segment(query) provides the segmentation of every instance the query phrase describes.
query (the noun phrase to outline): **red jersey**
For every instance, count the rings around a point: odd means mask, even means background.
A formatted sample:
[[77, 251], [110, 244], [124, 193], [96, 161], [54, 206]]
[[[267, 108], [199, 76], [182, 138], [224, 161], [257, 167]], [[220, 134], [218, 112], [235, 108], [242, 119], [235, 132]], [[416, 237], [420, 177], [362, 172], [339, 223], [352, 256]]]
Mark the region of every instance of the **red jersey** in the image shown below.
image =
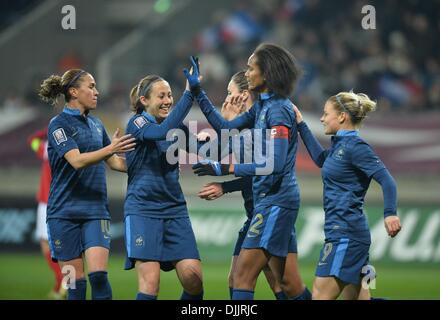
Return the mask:
[[47, 148], [48, 143], [47, 140], [47, 127], [33, 134], [28, 138], [28, 142], [33, 151], [36, 152], [37, 157], [42, 161], [40, 181], [40, 185], [37, 194], [37, 201], [43, 203], [47, 204], [48, 200], [51, 180], [51, 172], [50, 165], [48, 157]]

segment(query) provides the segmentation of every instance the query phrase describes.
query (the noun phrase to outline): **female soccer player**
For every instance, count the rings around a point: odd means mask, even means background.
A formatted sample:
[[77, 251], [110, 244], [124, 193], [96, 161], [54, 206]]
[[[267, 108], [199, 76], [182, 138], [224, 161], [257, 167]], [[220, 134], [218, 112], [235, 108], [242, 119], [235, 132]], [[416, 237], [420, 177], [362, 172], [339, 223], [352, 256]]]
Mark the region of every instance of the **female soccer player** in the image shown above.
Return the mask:
[[125, 269], [136, 268], [138, 277], [138, 291], [136, 300], [156, 300], [159, 292], [160, 270], [169, 271], [175, 269], [184, 290], [181, 299], [187, 300], [201, 300], [203, 296], [202, 275], [200, 259], [185, 200], [179, 182], [179, 163], [171, 164], [167, 159], [172, 142], [166, 139], [169, 130], [182, 128], [188, 136], [188, 131], [182, 122], [193, 104], [193, 97], [189, 90], [191, 86], [193, 91], [199, 90], [198, 71], [193, 67], [193, 73], [185, 72], [188, 78], [187, 89], [172, 111], [173, 98], [169, 83], [157, 75], [150, 75], [142, 79], [132, 90], [130, 96], [132, 109], [136, 114], [128, 121], [127, 132], [136, 137], [137, 145], [135, 151], [127, 153], [128, 187], [124, 208], [125, 214], [125, 235], [127, 254]]
[[359, 135], [358, 131], [367, 114], [376, 109], [376, 103], [370, 100], [367, 95], [350, 92], [342, 92], [329, 98], [325, 104], [323, 114], [320, 120], [324, 127], [325, 134], [332, 135], [332, 144], [329, 150], [324, 150], [309, 129], [297, 107], [294, 107], [299, 132], [313, 161], [321, 168], [324, 187], [325, 235], [325, 243], [321, 252], [313, 288], [313, 299], [335, 299], [344, 291], [344, 299], [370, 299], [368, 290], [362, 290], [361, 280], [363, 269], [368, 263], [371, 238], [366, 217], [363, 210], [364, 204], [364, 198], [372, 178], [382, 186], [384, 201], [384, 220], [387, 233], [392, 237], [396, 236], [401, 228], [400, 221], [396, 211], [396, 183], [385, 166], [372, 149]]
[[296, 285], [287, 287], [285, 270], [286, 260], [290, 245], [297, 252], [294, 226], [299, 208], [299, 191], [294, 170], [297, 147], [297, 129], [292, 104], [288, 97], [292, 92], [300, 72], [293, 56], [286, 50], [276, 45], [261, 44], [249, 58], [246, 76], [250, 90], [258, 94], [258, 99], [249, 111], [231, 121], [226, 121], [215, 109], [203, 91], [195, 97], [212, 127], [216, 130], [238, 128], [254, 128], [254, 163], [226, 164], [210, 161], [203, 161], [193, 166], [197, 175], [222, 175], [233, 174], [240, 177], [253, 177], [254, 215], [240, 251], [237, 261], [232, 299], [253, 299], [256, 282], [259, 274], [268, 263], [276, 279], [290, 299], [305, 299], [311, 296], [303, 284], [297, 266], [297, 255], [293, 254], [291, 266], [286, 267], [295, 276], [292, 282]]
[[70, 69], [61, 76], [52, 75], [42, 83], [39, 95], [45, 101], [55, 105], [59, 97], [63, 96], [66, 104], [62, 112], [52, 119], [48, 128], [48, 153], [52, 176], [47, 209], [47, 226], [52, 259], [60, 261], [63, 272], [68, 274], [70, 281], [68, 292], [68, 299], [86, 299], [86, 280], [84, 276], [84, 267], [83, 254], [87, 263], [88, 275], [92, 290], [92, 299], [112, 299], [112, 292], [107, 276], [107, 266], [110, 242], [109, 227], [110, 218], [108, 210], [104, 160], [111, 169], [119, 171], [126, 171], [125, 159], [119, 157], [116, 153], [123, 153], [133, 149], [135, 144], [129, 134], [119, 138], [119, 129], [114, 135], [111, 142], [101, 121], [88, 114], [97, 107], [98, 92], [94, 78], [90, 73], [79, 69]]
[[[230, 296], [232, 299], [233, 280], [236, 269], [237, 261], [241, 248], [243, 242], [248, 231], [254, 211], [252, 189], [252, 177], [243, 177], [235, 180], [218, 183], [209, 183], [202, 188], [198, 194], [200, 198], [208, 200], [215, 200], [227, 193], [241, 191], [246, 212], [247, 219], [239, 232], [238, 237], [234, 248], [228, 280], [229, 280]], [[249, 111], [253, 104], [255, 99], [254, 95], [249, 89], [247, 80], [245, 76], [245, 71], [241, 71], [233, 75], [228, 86], [228, 93], [221, 110], [221, 114], [225, 120], [232, 120], [244, 112]], [[249, 144], [252, 138], [252, 130], [245, 129], [239, 135], [243, 137], [238, 148], [233, 149], [235, 157], [240, 163], [244, 163], [244, 159], [252, 159], [252, 143]], [[278, 300], [286, 300], [287, 296], [282, 290], [279, 283], [275, 278], [269, 266], [265, 266], [263, 271], [270, 287]], [[289, 287], [290, 283], [289, 280], [294, 277], [290, 277], [289, 269], [289, 265], [287, 265], [285, 272], [285, 286]], [[289, 248], [289, 252], [286, 259], [286, 265], [290, 260], [294, 261], [295, 248]], [[241, 99], [232, 99], [239, 96]]]

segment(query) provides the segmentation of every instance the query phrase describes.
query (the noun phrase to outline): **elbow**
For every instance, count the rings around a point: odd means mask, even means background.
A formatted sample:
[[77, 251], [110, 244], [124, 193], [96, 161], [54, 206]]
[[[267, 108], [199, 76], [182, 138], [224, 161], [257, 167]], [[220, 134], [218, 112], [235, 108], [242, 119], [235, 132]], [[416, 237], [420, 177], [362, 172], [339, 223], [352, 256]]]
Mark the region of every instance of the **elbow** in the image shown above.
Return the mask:
[[75, 163], [70, 163], [72, 167], [76, 170], [79, 170], [84, 168], [86, 166], [78, 162], [73, 162]]
[[70, 165], [76, 170], [80, 170], [86, 167], [87, 166], [85, 162], [78, 160], [80, 161], [76, 160], [78, 161], [74, 161], [70, 162]]
[[76, 170], [80, 170], [86, 167], [87, 167], [87, 163], [78, 157], [78, 158], [68, 161], [71, 166]]

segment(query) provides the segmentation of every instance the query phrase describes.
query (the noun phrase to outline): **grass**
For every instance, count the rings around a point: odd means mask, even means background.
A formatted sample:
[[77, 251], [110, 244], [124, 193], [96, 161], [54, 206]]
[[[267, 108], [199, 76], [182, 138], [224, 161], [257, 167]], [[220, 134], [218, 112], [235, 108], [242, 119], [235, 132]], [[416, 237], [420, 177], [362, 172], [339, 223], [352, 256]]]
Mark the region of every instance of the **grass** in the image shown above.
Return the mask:
[[[42, 256], [36, 254], [2, 253], [0, 257], [0, 299], [46, 299], [53, 282], [52, 275], [46, 265]], [[372, 295], [378, 297], [385, 297], [389, 299], [440, 299], [440, 272], [437, 265], [419, 265], [405, 266], [393, 264], [391, 265], [375, 265], [378, 276], [376, 283], [376, 289], [372, 291]], [[109, 277], [113, 290], [113, 299], [134, 299], [137, 291], [136, 271], [123, 271], [124, 256], [120, 255], [113, 255], [110, 259]], [[229, 299], [227, 276], [229, 268], [229, 261], [213, 263], [203, 262], [205, 300]], [[174, 271], [161, 274], [161, 288], [159, 299], [167, 299], [174, 300], [180, 298], [181, 288]], [[268, 286], [263, 275], [258, 282], [255, 295], [255, 299], [273, 299], [273, 295]], [[311, 264], [301, 264], [301, 273], [306, 284], [311, 288], [313, 280], [315, 266]], [[87, 293], [90, 297], [90, 286]]]

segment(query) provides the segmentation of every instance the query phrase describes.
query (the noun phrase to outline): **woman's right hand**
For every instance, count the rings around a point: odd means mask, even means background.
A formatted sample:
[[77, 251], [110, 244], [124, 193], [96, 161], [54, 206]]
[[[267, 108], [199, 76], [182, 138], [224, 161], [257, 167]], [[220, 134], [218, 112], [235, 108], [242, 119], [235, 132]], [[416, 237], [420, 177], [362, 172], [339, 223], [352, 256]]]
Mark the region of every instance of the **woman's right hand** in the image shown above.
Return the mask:
[[297, 107], [293, 103], [293, 111], [295, 112], [296, 116], [296, 120], [297, 124], [301, 123], [303, 120], [302, 114], [301, 113]]
[[136, 139], [131, 137], [131, 134], [123, 135], [125, 136], [120, 136], [120, 130], [118, 127], [113, 135], [111, 144], [109, 146], [110, 149], [112, 154], [123, 153], [129, 152], [134, 150], [136, 145], [135, 141]]

